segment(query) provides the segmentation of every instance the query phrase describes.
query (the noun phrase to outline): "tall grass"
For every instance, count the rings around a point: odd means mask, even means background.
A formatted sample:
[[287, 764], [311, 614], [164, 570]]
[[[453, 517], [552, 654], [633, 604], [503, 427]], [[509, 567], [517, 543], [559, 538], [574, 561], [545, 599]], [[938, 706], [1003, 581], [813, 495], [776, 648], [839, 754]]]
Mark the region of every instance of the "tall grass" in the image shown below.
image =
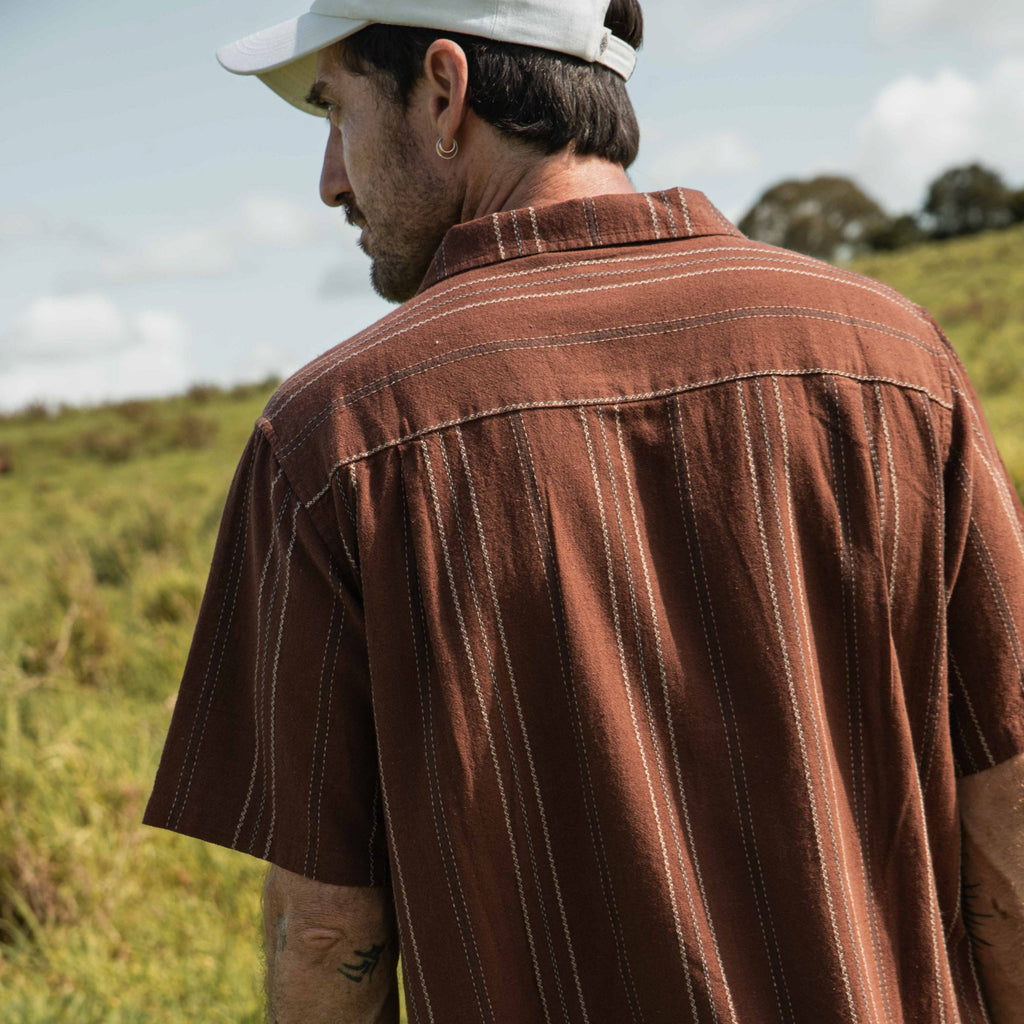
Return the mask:
[[221, 507], [236, 459], [267, 394], [265, 389], [47, 415], [41, 410], [0, 422], [0, 439], [11, 470], [0, 478], [0, 876], [0, 1022], [261, 1021], [259, 894], [263, 868], [253, 860], [141, 826], [140, 820], [162, 744], [208, 565]]

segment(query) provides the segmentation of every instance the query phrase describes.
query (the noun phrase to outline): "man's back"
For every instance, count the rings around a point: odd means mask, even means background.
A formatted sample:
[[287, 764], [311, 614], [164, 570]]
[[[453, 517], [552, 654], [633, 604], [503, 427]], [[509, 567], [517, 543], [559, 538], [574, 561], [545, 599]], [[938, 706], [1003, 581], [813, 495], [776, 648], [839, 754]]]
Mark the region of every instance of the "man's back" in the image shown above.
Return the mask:
[[[999, 763], [1024, 749], [1018, 628], [1024, 617], [1019, 567], [1024, 551], [1020, 512], [955, 357], [923, 312], [879, 284], [743, 238], [697, 192], [674, 192], [607, 197], [499, 214], [449, 231], [421, 296], [289, 380], [267, 406], [235, 483], [213, 577], [231, 582], [207, 599], [187, 677], [194, 679], [147, 819], [261, 855], [295, 872], [340, 885], [393, 885], [411, 1021], [946, 1020], [982, 1018], [960, 901], [956, 775]], [[216, 779], [217, 801], [196, 799]]]

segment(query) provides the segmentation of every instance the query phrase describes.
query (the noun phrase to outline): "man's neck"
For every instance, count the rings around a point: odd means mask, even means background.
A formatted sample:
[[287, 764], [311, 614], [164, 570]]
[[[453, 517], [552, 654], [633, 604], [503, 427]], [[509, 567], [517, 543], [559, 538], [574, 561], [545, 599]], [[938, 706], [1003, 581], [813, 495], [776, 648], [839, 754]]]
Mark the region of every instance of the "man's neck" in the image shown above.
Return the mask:
[[581, 157], [564, 151], [559, 154], [520, 164], [509, 173], [509, 167], [497, 169], [483, 181], [467, 188], [462, 207], [462, 223], [498, 212], [552, 204], [590, 196], [636, 193], [622, 166], [597, 157]]

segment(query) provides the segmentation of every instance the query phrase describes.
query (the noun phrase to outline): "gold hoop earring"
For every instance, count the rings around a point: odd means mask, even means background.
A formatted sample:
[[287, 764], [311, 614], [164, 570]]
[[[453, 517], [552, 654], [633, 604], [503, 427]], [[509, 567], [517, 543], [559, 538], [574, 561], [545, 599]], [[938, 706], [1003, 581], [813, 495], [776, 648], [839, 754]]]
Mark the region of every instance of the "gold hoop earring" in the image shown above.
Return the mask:
[[453, 139], [450, 148], [445, 149], [443, 143], [443, 138], [438, 138], [436, 145], [436, 149], [439, 156], [445, 160], [453, 160], [458, 155], [459, 147], [457, 140]]

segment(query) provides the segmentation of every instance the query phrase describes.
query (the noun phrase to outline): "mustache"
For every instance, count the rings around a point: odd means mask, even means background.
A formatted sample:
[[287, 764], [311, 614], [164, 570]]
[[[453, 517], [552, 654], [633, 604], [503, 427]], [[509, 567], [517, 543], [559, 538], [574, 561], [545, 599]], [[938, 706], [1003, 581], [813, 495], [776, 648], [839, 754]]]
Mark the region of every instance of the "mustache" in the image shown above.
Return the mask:
[[359, 227], [365, 224], [365, 218], [359, 208], [354, 201], [348, 201], [343, 204], [344, 214], [346, 221], [349, 225]]

